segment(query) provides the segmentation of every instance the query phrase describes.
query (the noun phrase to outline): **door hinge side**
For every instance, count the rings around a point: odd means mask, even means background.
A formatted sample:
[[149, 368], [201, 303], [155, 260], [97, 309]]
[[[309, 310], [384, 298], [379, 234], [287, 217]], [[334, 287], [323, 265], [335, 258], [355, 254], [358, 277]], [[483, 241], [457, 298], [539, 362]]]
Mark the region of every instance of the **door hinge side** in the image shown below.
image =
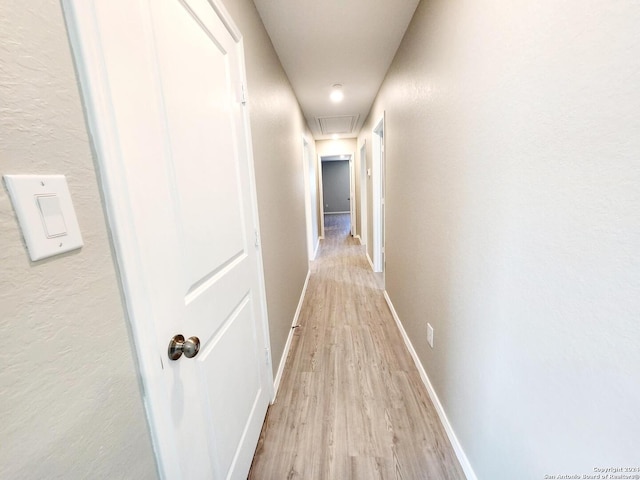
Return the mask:
[[265, 347], [265, 360], [267, 365], [269, 365], [271, 364], [270, 359], [270, 352], [269, 348]]
[[246, 105], [247, 101], [247, 95], [246, 88], [243, 82], [239, 82], [237, 85], [237, 101], [243, 105], [243, 106]]

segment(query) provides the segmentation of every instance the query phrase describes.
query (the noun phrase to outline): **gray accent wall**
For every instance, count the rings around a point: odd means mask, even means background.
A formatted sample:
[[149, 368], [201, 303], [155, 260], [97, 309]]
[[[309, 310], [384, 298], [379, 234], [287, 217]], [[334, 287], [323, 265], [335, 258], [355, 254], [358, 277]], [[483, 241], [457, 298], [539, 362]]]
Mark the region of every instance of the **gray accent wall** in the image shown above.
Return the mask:
[[350, 185], [349, 160], [339, 160], [337, 161], [322, 161], [322, 168], [323, 193], [324, 213], [341, 213], [350, 212]]
[[[386, 289], [462, 446], [479, 480], [537, 480], [554, 475], [594, 475], [594, 468], [637, 466], [640, 441], [640, 191], [640, 35], [640, 4], [633, 0], [613, 2], [554, 1], [519, 2], [423, 0], [418, 7], [359, 138], [359, 148], [366, 139], [368, 163], [371, 169], [371, 128], [386, 111]], [[434, 349], [427, 344], [427, 321], [434, 326]]]

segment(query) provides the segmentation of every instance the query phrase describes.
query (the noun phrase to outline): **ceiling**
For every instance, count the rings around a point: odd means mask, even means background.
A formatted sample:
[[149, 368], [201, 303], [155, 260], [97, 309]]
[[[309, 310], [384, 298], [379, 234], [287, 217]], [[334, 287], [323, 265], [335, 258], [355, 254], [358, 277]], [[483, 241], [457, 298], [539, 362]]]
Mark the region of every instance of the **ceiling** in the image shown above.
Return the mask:
[[[371, 107], [373, 101], [416, 8], [420, 0], [253, 0], [256, 6], [297, 97], [308, 124], [316, 140], [332, 138], [332, 133], [338, 132], [338, 138], [352, 138], [356, 137]], [[329, 98], [333, 84], [343, 84], [344, 99], [339, 103], [333, 103]]]

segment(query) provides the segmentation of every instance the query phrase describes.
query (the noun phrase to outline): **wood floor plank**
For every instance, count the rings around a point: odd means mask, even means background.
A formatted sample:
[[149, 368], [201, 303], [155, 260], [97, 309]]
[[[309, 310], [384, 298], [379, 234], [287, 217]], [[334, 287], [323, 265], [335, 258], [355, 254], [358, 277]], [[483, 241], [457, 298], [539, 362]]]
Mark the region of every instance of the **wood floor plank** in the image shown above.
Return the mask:
[[290, 479], [320, 480], [397, 479], [459, 480], [465, 478], [444, 430], [383, 297], [379, 277], [372, 272], [362, 247], [349, 234], [349, 215], [329, 215], [325, 221], [325, 236], [316, 261], [312, 262], [312, 271], [282, 378], [277, 400], [269, 409], [255, 454], [249, 478], [253, 480]]

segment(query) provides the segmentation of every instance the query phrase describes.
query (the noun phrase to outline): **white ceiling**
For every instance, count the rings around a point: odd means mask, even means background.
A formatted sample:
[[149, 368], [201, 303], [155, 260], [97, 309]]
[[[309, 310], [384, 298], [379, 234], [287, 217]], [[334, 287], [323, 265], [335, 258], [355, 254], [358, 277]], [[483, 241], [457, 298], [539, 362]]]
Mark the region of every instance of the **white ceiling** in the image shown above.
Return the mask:
[[[328, 139], [332, 136], [323, 134], [320, 125], [320, 117], [325, 128], [351, 128], [350, 133], [340, 134], [340, 138], [355, 138], [370, 109], [375, 96], [412, 17], [419, 0], [253, 0], [256, 6], [294, 90], [315, 140]], [[343, 84], [344, 100], [334, 104], [329, 98], [332, 84]], [[355, 118], [324, 118], [350, 116]]]

